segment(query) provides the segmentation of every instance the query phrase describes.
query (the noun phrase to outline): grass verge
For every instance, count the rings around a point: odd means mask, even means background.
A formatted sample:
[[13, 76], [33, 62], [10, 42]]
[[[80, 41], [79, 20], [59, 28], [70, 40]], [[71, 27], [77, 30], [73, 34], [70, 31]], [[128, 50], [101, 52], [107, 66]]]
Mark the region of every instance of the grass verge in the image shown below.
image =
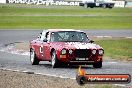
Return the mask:
[[105, 51], [105, 56], [108, 56], [118, 60], [128, 61], [132, 61], [132, 46], [131, 48], [132, 43], [132, 39], [108, 39], [104, 40], [96, 40], [96, 43], [103, 47]]
[[70, 16], [0, 16], [0, 26], [1, 30], [3, 28], [7, 29], [9, 28], [13, 29], [17, 28], [15, 29], [23, 28], [32, 29], [36, 28], [37, 30], [37, 28], [41, 29], [48, 28], [66, 28], [83, 29], [132, 29], [132, 16], [126, 17], [128, 16], [107, 16], [103, 17], [97, 16], [91, 17], [87, 16], [89, 17], [82, 16], [80, 17]]
[[34, 5], [28, 5], [10, 4], [4, 5], [6, 4], [1, 4], [0, 7], [0, 29], [35, 29], [54, 28], [65, 28], [84, 29], [132, 29], [132, 9], [130, 8], [120, 8], [106, 9], [98, 8], [90, 9], [86, 9], [82, 7], [76, 6], [48, 6], [48, 7], [41, 5], [36, 6]]

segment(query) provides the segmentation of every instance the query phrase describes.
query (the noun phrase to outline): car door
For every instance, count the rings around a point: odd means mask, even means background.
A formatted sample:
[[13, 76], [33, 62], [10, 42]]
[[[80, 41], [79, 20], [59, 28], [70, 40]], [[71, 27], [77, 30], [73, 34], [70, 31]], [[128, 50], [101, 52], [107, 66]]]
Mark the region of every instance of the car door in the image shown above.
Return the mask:
[[39, 49], [40, 43], [39, 45], [40, 41], [40, 38], [36, 38], [38, 39], [32, 41], [31, 43], [32, 47], [34, 50], [37, 58], [40, 59], [39, 54]]
[[[45, 35], [42, 36], [41, 39], [39, 46], [39, 55], [42, 60], [44, 60], [49, 61], [50, 59], [50, 46], [49, 39], [48, 35], [49, 37], [49, 32], [46, 32]], [[46, 40], [48, 41], [43, 41]]]
[[44, 42], [42, 43], [43, 49], [43, 59], [47, 61], [50, 61], [50, 43], [46, 42]]
[[46, 40], [48, 41], [43, 42], [44, 54], [46, 60], [50, 61], [51, 56], [50, 53], [50, 32], [47, 32], [46, 35]]

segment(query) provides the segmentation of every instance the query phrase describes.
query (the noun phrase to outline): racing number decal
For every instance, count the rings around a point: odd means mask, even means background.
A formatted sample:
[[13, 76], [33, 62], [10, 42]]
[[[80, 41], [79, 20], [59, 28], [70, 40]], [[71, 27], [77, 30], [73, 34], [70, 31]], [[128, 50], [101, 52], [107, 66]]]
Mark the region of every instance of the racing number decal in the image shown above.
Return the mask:
[[41, 44], [40, 49], [40, 53], [43, 53], [43, 46]]

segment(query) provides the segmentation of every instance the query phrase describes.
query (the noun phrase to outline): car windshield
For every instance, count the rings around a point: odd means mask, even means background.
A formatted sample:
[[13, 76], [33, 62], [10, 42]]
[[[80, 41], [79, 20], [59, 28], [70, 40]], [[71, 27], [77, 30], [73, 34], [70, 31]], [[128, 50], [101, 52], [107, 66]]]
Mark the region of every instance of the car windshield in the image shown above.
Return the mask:
[[88, 39], [87, 35], [83, 32], [69, 31], [62, 31], [58, 32], [52, 32], [51, 35], [51, 42], [87, 42], [88, 40]]

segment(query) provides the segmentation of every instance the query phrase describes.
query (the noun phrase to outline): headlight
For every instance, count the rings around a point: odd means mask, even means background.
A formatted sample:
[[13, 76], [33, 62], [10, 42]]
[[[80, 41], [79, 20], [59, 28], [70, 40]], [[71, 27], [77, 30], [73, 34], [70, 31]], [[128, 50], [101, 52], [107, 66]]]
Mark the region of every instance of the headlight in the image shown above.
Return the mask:
[[93, 49], [92, 54], [96, 54], [96, 50], [94, 50]]
[[70, 48], [69, 53], [70, 54], [74, 53], [73, 52]]
[[99, 50], [99, 55], [101, 55], [105, 52], [103, 50]]
[[66, 54], [66, 49], [63, 49], [61, 52], [61, 54]]

